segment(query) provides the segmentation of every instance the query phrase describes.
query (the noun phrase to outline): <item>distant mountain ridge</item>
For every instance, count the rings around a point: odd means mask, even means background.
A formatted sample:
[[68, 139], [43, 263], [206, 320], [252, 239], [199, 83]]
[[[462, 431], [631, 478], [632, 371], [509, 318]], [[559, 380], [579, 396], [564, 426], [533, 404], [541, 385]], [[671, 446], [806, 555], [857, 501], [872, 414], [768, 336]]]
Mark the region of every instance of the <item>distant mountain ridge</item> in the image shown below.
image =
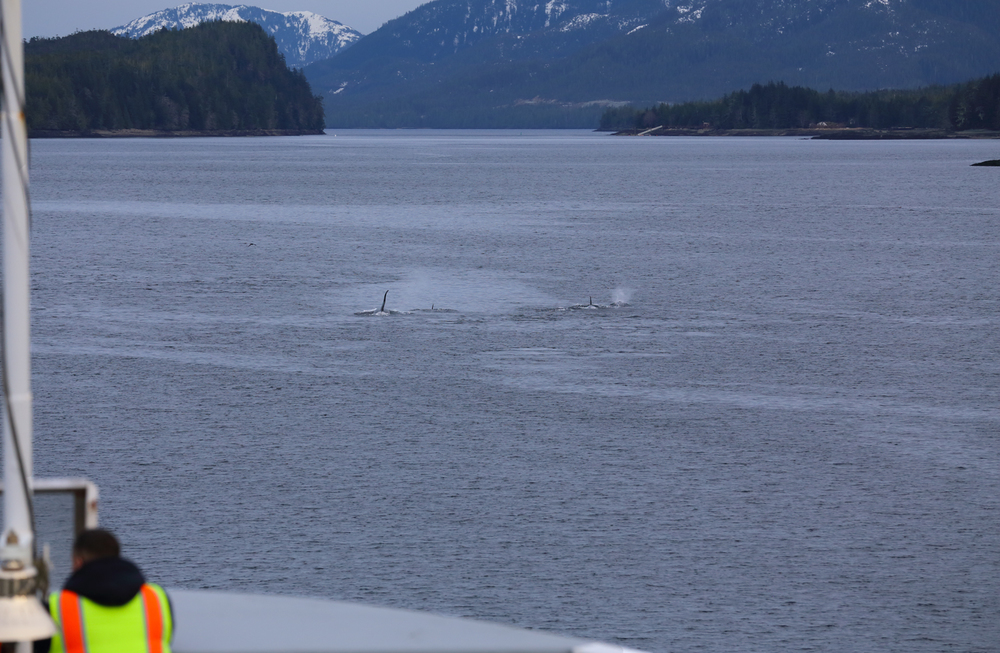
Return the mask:
[[315, 91], [324, 96], [329, 126], [464, 127], [593, 126], [603, 106], [626, 102], [638, 105], [714, 98], [758, 82], [776, 81], [822, 89], [861, 90], [954, 83], [1000, 71], [1000, 11], [996, 0], [547, 0], [434, 0], [388, 23], [339, 56], [307, 66], [305, 73]]
[[288, 12], [282, 13], [245, 5], [236, 5], [189, 3], [170, 9], [165, 9], [136, 19], [126, 24], [109, 30], [115, 35], [138, 38], [162, 29], [184, 29], [207, 21], [249, 22], [258, 24], [276, 40], [279, 50], [285, 57], [287, 65], [300, 68], [317, 61], [328, 59], [361, 39], [361, 33], [341, 23], [308, 11]]

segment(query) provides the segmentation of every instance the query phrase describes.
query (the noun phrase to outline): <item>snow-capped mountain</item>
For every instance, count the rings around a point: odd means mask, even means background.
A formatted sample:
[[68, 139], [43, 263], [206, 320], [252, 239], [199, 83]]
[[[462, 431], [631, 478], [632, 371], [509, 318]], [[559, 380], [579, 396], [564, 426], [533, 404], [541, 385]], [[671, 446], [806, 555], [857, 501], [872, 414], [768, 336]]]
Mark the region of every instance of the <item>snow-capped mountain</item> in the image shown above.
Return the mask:
[[[427, 60], [441, 59], [481, 43], [492, 41], [499, 44], [496, 51], [503, 60], [539, 56], [564, 56], [584, 47], [620, 35], [630, 34], [651, 26], [669, 34], [694, 27], [707, 32], [740, 30], [764, 41], [844, 16], [865, 26], [876, 22], [894, 27], [882, 36], [890, 40], [909, 35], [903, 28], [928, 26], [905, 25], [906, 20], [925, 18], [921, 5], [941, 4], [944, 0], [433, 0], [388, 23], [371, 35], [364, 49], [378, 50], [379, 56], [396, 55]], [[952, 4], [992, 2], [997, 0], [955, 0]]]
[[342, 55], [306, 67], [305, 73], [315, 91], [325, 96], [328, 126], [520, 126], [528, 123], [512, 116], [550, 114], [618, 101], [644, 104], [713, 98], [758, 82], [779, 81], [821, 89], [866, 90], [954, 83], [1000, 71], [1000, 13], [997, 0], [433, 0], [380, 27]]
[[520, 58], [537, 55], [539, 48], [547, 55], [564, 55], [587, 44], [601, 41], [643, 25], [664, 11], [664, 0], [434, 0], [423, 5], [403, 16], [387, 23], [373, 34], [377, 43], [368, 43], [367, 48], [376, 48], [383, 54], [434, 60], [449, 56], [485, 42], [503, 42], [501, 58]]
[[126, 24], [109, 30], [115, 35], [138, 38], [162, 29], [183, 29], [208, 21], [251, 22], [259, 25], [274, 38], [288, 65], [295, 67], [303, 67], [311, 63], [329, 58], [358, 41], [363, 34], [347, 26], [314, 13], [305, 11], [280, 13], [246, 5], [235, 5], [189, 3], [170, 9], [165, 9], [136, 19]]

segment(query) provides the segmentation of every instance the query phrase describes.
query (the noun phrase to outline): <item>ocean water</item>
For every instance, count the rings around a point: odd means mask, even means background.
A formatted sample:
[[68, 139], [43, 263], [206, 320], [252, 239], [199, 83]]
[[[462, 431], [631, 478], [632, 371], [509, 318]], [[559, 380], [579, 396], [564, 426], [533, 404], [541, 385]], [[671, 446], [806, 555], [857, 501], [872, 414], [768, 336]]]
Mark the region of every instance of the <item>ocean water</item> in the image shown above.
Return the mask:
[[101, 487], [101, 523], [119, 533], [128, 556], [167, 587], [212, 588], [327, 597], [440, 612], [599, 639], [650, 651], [994, 652], [1000, 649], [1000, 214], [997, 170], [968, 165], [998, 155], [996, 142], [824, 142], [793, 139], [620, 138], [583, 132], [388, 132], [264, 139], [48, 140], [32, 142], [35, 475], [87, 476]]

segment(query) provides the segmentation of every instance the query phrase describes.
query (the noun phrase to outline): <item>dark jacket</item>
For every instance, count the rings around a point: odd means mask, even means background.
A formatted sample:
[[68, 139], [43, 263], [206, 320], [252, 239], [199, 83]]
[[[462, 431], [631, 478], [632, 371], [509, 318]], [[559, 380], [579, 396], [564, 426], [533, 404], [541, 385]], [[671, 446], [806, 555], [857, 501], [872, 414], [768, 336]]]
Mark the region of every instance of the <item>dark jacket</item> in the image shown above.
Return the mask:
[[101, 605], [112, 607], [123, 606], [133, 599], [139, 592], [145, 580], [140, 570], [132, 563], [122, 558], [115, 557], [93, 560], [85, 564], [70, 576], [63, 588]]

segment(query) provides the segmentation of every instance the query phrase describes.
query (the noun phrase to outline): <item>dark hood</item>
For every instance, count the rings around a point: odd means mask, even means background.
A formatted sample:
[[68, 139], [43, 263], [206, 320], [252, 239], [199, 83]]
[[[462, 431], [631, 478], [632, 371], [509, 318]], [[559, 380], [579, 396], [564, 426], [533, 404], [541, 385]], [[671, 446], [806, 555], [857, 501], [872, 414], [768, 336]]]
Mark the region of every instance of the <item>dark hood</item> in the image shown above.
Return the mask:
[[64, 589], [74, 592], [103, 606], [121, 606], [126, 604], [136, 596], [145, 580], [140, 570], [133, 563], [121, 558], [115, 557], [96, 559], [85, 564], [71, 575], [64, 586]]

